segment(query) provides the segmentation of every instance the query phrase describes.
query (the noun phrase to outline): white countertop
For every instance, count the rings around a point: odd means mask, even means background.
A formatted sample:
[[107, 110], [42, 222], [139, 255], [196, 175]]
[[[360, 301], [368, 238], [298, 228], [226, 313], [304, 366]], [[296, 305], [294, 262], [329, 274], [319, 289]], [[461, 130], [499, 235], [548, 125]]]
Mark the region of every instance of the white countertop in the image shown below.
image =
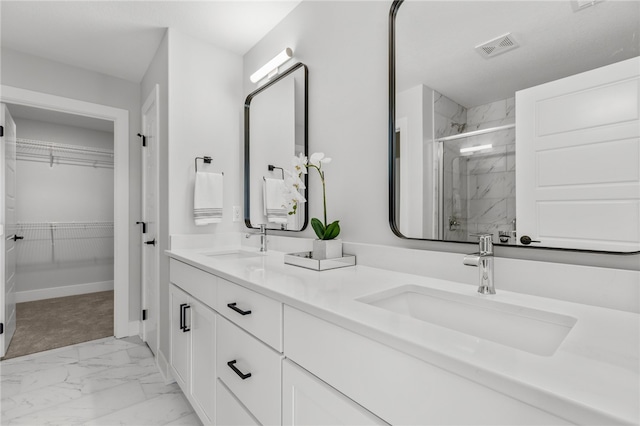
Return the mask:
[[[284, 253], [272, 251], [260, 256], [242, 259], [223, 259], [204, 255], [215, 250], [174, 249], [166, 252], [170, 257], [206, 271], [377, 341], [574, 422], [597, 424], [611, 423], [636, 424], [640, 423], [640, 315], [632, 313], [505, 291], [497, 288], [497, 295], [486, 296], [478, 294], [475, 287], [454, 282], [363, 266], [357, 266], [319, 272], [284, 264]], [[540, 356], [398, 314], [357, 301], [360, 297], [404, 285], [422, 286], [522, 306], [574, 317], [578, 321], [552, 356]]]

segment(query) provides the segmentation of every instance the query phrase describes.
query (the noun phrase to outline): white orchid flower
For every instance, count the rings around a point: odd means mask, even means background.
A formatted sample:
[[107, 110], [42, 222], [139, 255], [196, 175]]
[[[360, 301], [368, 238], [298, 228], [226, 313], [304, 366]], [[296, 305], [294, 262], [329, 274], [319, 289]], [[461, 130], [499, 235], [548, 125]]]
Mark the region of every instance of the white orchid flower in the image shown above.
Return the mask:
[[285, 188], [289, 188], [293, 187], [297, 190], [305, 189], [306, 187], [303, 180], [301, 179], [300, 175], [291, 173], [287, 170], [285, 170], [285, 178], [284, 180]]
[[307, 168], [306, 166], [308, 161], [307, 157], [302, 154], [304, 153], [300, 153], [298, 157], [294, 156], [292, 160], [292, 164], [294, 167], [295, 172], [299, 175], [302, 174], [306, 174], [307, 172]]
[[319, 168], [321, 167], [321, 164], [326, 164], [330, 162], [331, 162], [331, 158], [327, 157], [325, 157], [324, 153], [320, 152], [312, 154], [309, 160], [309, 164]]
[[[282, 207], [287, 209], [290, 214], [295, 214], [297, 210], [298, 204], [306, 202], [305, 198], [299, 191], [305, 188], [304, 181], [300, 178], [300, 174], [291, 172], [285, 169], [285, 176], [283, 190], [284, 205]], [[303, 166], [305, 170], [305, 172], [307, 167]]]

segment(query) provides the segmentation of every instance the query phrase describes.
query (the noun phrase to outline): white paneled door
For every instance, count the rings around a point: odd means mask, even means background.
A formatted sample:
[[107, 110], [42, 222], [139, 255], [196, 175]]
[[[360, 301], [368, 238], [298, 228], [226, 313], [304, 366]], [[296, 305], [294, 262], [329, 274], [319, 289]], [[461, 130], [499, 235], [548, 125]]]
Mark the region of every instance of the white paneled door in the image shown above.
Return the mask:
[[0, 291], [0, 317], [2, 332], [0, 336], [0, 357], [5, 355], [16, 328], [15, 288], [16, 282], [15, 270], [16, 266], [16, 256], [15, 243], [17, 239], [15, 221], [15, 194], [16, 158], [15, 154], [16, 138], [16, 126], [5, 104], [0, 104], [0, 124], [2, 128], [2, 135], [0, 139], [0, 163], [2, 167], [0, 174], [0, 185], [3, 195], [0, 199], [0, 245], [0, 274], [2, 285], [2, 291]]
[[542, 246], [627, 252], [640, 251], [640, 58], [634, 58], [521, 91], [516, 94], [516, 186], [518, 243], [522, 244], [522, 236], [528, 236]]
[[142, 211], [143, 215], [142, 238], [142, 301], [144, 312], [142, 324], [142, 337], [153, 352], [157, 354], [158, 340], [159, 278], [158, 207], [158, 186], [159, 182], [158, 169], [158, 150], [159, 118], [158, 103], [159, 89], [157, 84], [142, 107], [142, 124], [144, 145], [142, 149]]

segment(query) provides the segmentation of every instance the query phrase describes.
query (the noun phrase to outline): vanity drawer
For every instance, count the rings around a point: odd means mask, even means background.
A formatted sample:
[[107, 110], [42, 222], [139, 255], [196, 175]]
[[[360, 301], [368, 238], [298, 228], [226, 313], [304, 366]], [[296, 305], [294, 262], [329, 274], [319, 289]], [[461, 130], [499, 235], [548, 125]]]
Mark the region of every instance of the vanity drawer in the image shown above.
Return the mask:
[[278, 351], [282, 353], [282, 303], [270, 298], [225, 280], [219, 279], [216, 311], [248, 332], [266, 343]]
[[212, 308], [216, 306], [216, 292], [218, 278], [216, 276], [174, 259], [170, 259], [170, 281], [200, 301]]
[[264, 425], [281, 424], [281, 373], [283, 356], [230, 322], [220, 317], [217, 326], [217, 354], [216, 358], [218, 377], [259, 422]]

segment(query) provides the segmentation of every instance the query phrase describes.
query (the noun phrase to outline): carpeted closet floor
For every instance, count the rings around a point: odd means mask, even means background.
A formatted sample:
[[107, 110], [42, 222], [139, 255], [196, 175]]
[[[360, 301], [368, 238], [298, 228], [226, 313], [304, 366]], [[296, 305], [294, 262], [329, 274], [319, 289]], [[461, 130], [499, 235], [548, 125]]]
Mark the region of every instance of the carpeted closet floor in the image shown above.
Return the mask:
[[114, 310], [114, 295], [113, 291], [100, 292], [21, 303], [16, 304], [17, 327], [4, 360], [43, 351], [98, 339], [113, 336]]

